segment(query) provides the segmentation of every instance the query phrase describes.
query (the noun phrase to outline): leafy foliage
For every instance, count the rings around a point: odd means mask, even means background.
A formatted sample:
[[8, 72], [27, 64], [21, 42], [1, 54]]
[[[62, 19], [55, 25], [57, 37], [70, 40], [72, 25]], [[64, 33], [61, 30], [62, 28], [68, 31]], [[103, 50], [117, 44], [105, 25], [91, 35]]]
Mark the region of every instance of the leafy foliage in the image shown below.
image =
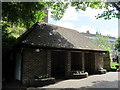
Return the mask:
[[3, 54], [4, 54], [10, 51], [10, 49], [11, 51], [16, 41], [16, 38], [11, 35], [11, 32], [8, 31], [7, 28], [8, 27], [10, 26], [8, 24], [4, 24], [2, 27], [2, 38], [3, 36], [2, 41], [2, 48]]
[[102, 35], [96, 35], [96, 39], [93, 39], [94, 44], [95, 43], [102, 48], [109, 51], [110, 52], [112, 52], [112, 48], [111, 47], [112, 43], [109, 41], [107, 40], [110, 38]]
[[[100, 14], [95, 18], [100, 18], [104, 17], [106, 19], [111, 19], [111, 17], [116, 17], [117, 19], [119, 15], [115, 10], [115, 8], [114, 7], [112, 11], [110, 8], [116, 5], [119, 5], [119, 2], [117, 3], [116, 4], [114, 3], [100, 2], [80, 2], [82, 1], [74, 2], [70, 2], [67, 0], [66, 0], [63, 2], [58, 1], [54, 2], [3, 2], [2, 5], [2, 19], [4, 26], [6, 22], [6, 24], [7, 26], [3, 28], [3, 39], [16, 38], [26, 30], [24, 29], [26, 28], [30, 28], [33, 24], [39, 21], [43, 22], [43, 18], [46, 16], [44, 11], [42, 11], [46, 8], [51, 8], [52, 10], [52, 15], [50, 16], [56, 20], [60, 20], [63, 16], [66, 10], [69, 6], [75, 7], [76, 10], [81, 10], [85, 11], [87, 7], [93, 8], [96, 9], [100, 9], [104, 8], [106, 11], [102, 14], [100, 16]], [[116, 9], [119, 11], [119, 8]], [[25, 28], [23, 28], [21, 27], [25, 27]], [[105, 47], [103, 46], [102, 46], [103, 48]], [[3, 41], [4, 43], [4, 40]]]
[[52, 9], [51, 13], [52, 13], [51, 17], [56, 20], [60, 20], [63, 16], [66, 10], [69, 6], [75, 7], [76, 10], [81, 10], [85, 11], [87, 7], [89, 7], [95, 9], [100, 9], [104, 8], [106, 10], [101, 14], [97, 14], [99, 15], [95, 17], [97, 18], [101, 18], [108, 19], [115, 18], [119, 18], [120, 14], [116, 11], [119, 11], [119, 7], [115, 7], [115, 6], [119, 6], [120, 2], [113, 3], [103, 2], [80, 2], [82, 1], [74, 2], [69, 2], [69, 0], [66, 0], [63, 2], [58, 1], [54, 2], [3, 2], [2, 5], [3, 5], [2, 7], [2, 11], [3, 21], [6, 21], [11, 23], [12, 24], [16, 24], [22, 26], [26, 26], [26, 28], [32, 27], [31, 26], [31, 25], [39, 21], [43, 22], [42, 18], [43, 19], [46, 16], [44, 11], [42, 10], [45, 8], [50, 8]]
[[2, 17], [3, 21], [5, 21], [9, 22], [13, 25], [14, 24], [21, 26], [26, 26], [24, 27], [28, 28], [33, 24], [37, 22], [38, 20], [43, 22], [43, 21], [42, 19], [46, 16], [43, 10], [44, 6], [44, 4], [39, 2], [3, 2], [2, 5], [2, 13], [3, 19]]
[[[49, 7], [54, 10], [52, 12], [52, 17], [56, 20], [60, 20], [63, 16], [65, 11], [68, 7], [69, 6], [75, 7], [76, 10], [79, 11], [77, 10], [81, 10], [85, 11], [87, 7], [89, 7], [95, 9], [103, 9], [104, 7], [105, 11], [101, 14], [98, 14], [96, 17], [96, 19], [101, 18], [108, 19], [108, 20], [112, 18], [120, 18], [120, 13], [119, 15], [120, 10], [119, 12], [119, 7], [115, 7], [113, 4], [113, 3], [118, 6], [120, 3], [120, 2], [115, 2], [117, 3], [112, 2], [112, 4], [108, 2], [80, 2], [82, 1], [74, 2], [68, 2], [68, 0], [65, 1], [67, 2], [63, 2], [53, 3], [53, 6]], [[62, 6], [65, 8], [60, 7]]]
[[50, 7], [52, 10], [51, 14], [52, 13], [51, 17], [56, 20], [60, 20], [63, 16], [65, 12], [65, 11], [68, 7], [69, 3], [60, 2], [58, 3], [53, 3]]
[[[44, 4], [40, 2], [28, 2], [30, 3], [26, 2], [3, 2], [2, 5], [2, 42], [3, 54], [6, 54], [4, 53], [11, 51], [15, 43], [17, 37], [19, 37], [26, 29], [26, 28], [30, 28], [33, 24], [39, 21], [43, 22], [42, 18], [43, 19], [46, 16], [43, 10], [44, 6]], [[23, 28], [24, 26], [25, 28]]]
[[118, 50], [120, 53], [120, 37], [116, 40], [115, 49]]
[[112, 62], [111, 63], [111, 69], [116, 69], [114, 70], [118, 69], [119, 65], [118, 63]]

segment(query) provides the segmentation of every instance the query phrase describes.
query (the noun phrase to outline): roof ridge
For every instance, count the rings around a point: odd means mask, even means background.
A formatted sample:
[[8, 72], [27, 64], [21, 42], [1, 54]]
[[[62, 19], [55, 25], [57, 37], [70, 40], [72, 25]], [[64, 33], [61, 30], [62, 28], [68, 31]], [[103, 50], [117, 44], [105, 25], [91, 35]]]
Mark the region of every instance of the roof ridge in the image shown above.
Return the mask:
[[[86, 38], [85, 35], [81, 34], [80, 32], [73, 29], [71, 29], [59, 26], [52, 24], [50, 24], [42, 22], [38, 22], [36, 23], [29, 29], [23, 34], [18, 38], [18, 44], [24, 44], [39, 45], [49, 46], [50, 48], [50, 46], [55, 47], [63, 48], [63, 47], [67, 48], [80, 49], [88, 49], [93, 50], [106, 51], [96, 45], [93, 44], [90, 39]], [[42, 34], [40, 30], [42, 29], [43, 28]], [[52, 32], [53, 33], [53, 37], [50, 33]], [[50, 30], [48, 29], [52, 29], [52, 31], [48, 31]], [[30, 38], [29, 36], [28, 38], [29, 34], [31, 35]], [[44, 28], [44, 24], [45, 26], [47, 28]], [[35, 34], [32, 34], [30, 33], [34, 33]], [[56, 32], [54, 30], [55, 28]], [[26, 42], [21, 42], [24, 41]], [[49, 40], [51, 41], [48, 41]], [[34, 43], [31, 43], [32, 42]]]
[[37, 22], [37, 25], [48, 24], [46, 25], [55, 26], [61, 28], [68, 29], [74, 31], [75, 31], [81, 34], [81, 32], [80, 32], [75, 29], [68, 28], [61, 26], [57, 25], [44, 22]]

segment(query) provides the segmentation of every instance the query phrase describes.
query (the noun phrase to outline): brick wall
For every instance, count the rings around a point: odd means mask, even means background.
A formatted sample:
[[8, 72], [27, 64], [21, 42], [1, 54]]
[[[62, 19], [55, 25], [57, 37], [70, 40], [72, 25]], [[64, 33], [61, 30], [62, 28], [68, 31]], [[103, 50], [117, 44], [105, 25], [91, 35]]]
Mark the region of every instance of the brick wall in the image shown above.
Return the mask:
[[[37, 76], [47, 74], [51, 75], [51, 69], [52, 59], [51, 61], [52, 57], [52, 51], [48, 50], [47, 51], [45, 50], [41, 50], [38, 52], [35, 51], [35, 49], [31, 49], [27, 48], [23, 50], [23, 54], [22, 67], [22, 83], [25, 85], [29, 85], [34, 78], [34, 76]], [[77, 55], [79, 54], [79, 61], [78, 59], [77, 63], [79, 62], [80, 67], [81, 71], [83, 66], [83, 69], [89, 73], [95, 73], [99, 67], [103, 67], [104, 62], [103, 61], [103, 55], [98, 52], [90, 53], [85, 53], [81, 52], [83, 53], [79, 53]], [[68, 52], [64, 52], [64, 56], [64, 60], [62, 62], [64, 61], [65, 69], [65, 77], [69, 77], [69, 76], [71, 72], [71, 52], [67, 51]], [[59, 61], [61, 61], [60, 57], [59, 56], [57, 60], [60, 59]], [[82, 65], [82, 59], [84, 60], [83, 64], [85, 65]], [[63, 52], [59, 53], [57, 54], [59, 54], [63, 53]], [[84, 56], [83, 58], [81, 57]], [[73, 58], [74, 60], [74, 57]], [[108, 65], [108, 62], [107, 63]]]
[[105, 53], [105, 55], [102, 54], [104, 53], [96, 52], [95, 55], [95, 59], [96, 57], [95, 62], [95, 70], [97, 71], [98, 68], [101, 67], [108, 70], [109, 72], [110, 68], [110, 61], [109, 52]]
[[109, 71], [110, 69], [110, 59], [109, 52], [105, 53], [105, 55], [103, 55], [104, 66], [103, 67]]
[[71, 71], [71, 52], [67, 52], [65, 60], [65, 76], [67, 79], [70, 75]]
[[98, 52], [93, 53], [95, 54], [95, 72], [97, 72], [97, 71], [101, 66], [103, 69], [104, 62], [103, 61], [103, 57], [102, 53]]
[[42, 75], [47, 74], [47, 60], [46, 51], [43, 50], [39, 52], [35, 52], [35, 49], [24, 49], [23, 59], [22, 64], [23, 68], [22, 66], [22, 83], [26, 85], [29, 85], [34, 78], [34, 76]]
[[92, 53], [88, 52], [84, 54], [84, 59], [85, 71], [89, 73], [90, 74], [95, 73], [95, 56], [93, 52]]
[[50, 77], [51, 75], [51, 51], [49, 49], [47, 52], [47, 72], [49, 75]]

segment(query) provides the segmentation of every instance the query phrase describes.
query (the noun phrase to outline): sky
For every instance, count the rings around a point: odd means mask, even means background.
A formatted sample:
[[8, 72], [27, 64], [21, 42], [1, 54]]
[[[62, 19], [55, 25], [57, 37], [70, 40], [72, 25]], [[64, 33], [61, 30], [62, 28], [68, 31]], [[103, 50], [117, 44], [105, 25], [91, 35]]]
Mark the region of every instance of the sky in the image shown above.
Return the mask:
[[96, 9], [87, 8], [86, 11], [82, 11], [82, 10], [77, 11], [73, 8], [75, 7], [69, 7], [66, 11], [62, 19], [58, 21], [53, 20], [50, 15], [51, 15], [51, 13], [49, 9], [48, 23], [53, 24], [64, 27], [76, 30], [80, 32], [85, 32], [89, 30], [90, 33], [95, 34], [97, 32], [101, 33], [103, 35], [109, 35], [114, 37], [118, 37], [118, 20], [117, 18], [113, 18], [110, 20], [106, 20], [102, 18], [98, 19], [95, 18], [96, 15], [103, 12], [104, 10], [105, 9], [100, 9], [94, 10]]

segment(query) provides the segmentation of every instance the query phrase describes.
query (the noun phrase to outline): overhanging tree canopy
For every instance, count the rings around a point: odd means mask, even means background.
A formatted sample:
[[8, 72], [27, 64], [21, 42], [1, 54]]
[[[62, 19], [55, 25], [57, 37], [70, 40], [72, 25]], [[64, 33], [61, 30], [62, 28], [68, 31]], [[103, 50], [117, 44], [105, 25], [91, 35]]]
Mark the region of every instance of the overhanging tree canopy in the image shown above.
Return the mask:
[[31, 24], [33, 24], [39, 20], [39, 21], [43, 21], [41, 20], [46, 16], [43, 10], [41, 10], [45, 7], [44, 6], [43, 4], [39, 2], [40, 3], [36, 2], [3, 2], [2, 5], [2, 20], [7, 22], [11, 24], [11, 25], [16, 24], [14, 25], [25, 26], [27, 28], [31, 26]]
[[[119, 16], [120, 6], [120, 2], [80, 2], [70, 2], [67, 0], [64, 1], [66, 2], [58, 2], [60, 1], [54, 2], [2, 2], [2, 20], [3, 26], [7, 24], [7, 27], [5, 28], [3, 28], [3, 39], [4, 39], [4, 35], [6, 35], [6, 33], [9, 33], [8, 37], [9, 37], [11, 33], [11, 36], [18, 37], [19, 32], [24, 32], [25, 29], [20, 29], [20, 27], [30, 28], [33, 24], [39, 21], [43, 21], [42, 19], [46, 16], [43, 10], [44, 8], [48, 8], [52, 9], [52, 18], [56, 20], [60, 20], [63, 16], [66, 10], [69, 6], [75, 7], [76, 10], [81, 10], [85, 11], [87, 7], [93, 8], [96, 9], [100, 9], [104, 8], [105, 10], [102, 14], [98, 14], [97, 18], [103, 18], [108, 19], [115, 18], [119, 18], [120, 14]], [[5, 30], [5, 34], [4, 32]], [[4, 42], [4, 40], [2, 41]], [[19, 29], [16, 29], [17, 28]]]
[[52, 15], [51, 15], [53, 19], [58, 20], [60, 20], [63, 16], [65, 12], [66, 9], [70, 6], [75, 7], [76, 10], [83, 10], [85, 11], [87, 7], [93, 8], [96, 9], [100, 9], [104, 8], [106, 10], [101, 14], [97, 14], [99, 15], [95, 18], [102, 18], [107, 19], [116, 18], [120, 18], [120, 2], [80, 2], [82, 1], [74, 2], [70, 2], [67, 0], [63, 1], [65, 2], [58, 2], [60, 1], [54, 2], [3, 2], [2, 5], [2, 18], [3, 16], [2, 20], [8, 22], [12, 24], [16, 24], [22, 26], [26, 26], [28, 28], [34, 23], [36, 23], [38, 21], [44, 21], [42, 20], [45, 16], [45, 14], [43, 10], [45, 8], [51, 8], [52, 10]]

